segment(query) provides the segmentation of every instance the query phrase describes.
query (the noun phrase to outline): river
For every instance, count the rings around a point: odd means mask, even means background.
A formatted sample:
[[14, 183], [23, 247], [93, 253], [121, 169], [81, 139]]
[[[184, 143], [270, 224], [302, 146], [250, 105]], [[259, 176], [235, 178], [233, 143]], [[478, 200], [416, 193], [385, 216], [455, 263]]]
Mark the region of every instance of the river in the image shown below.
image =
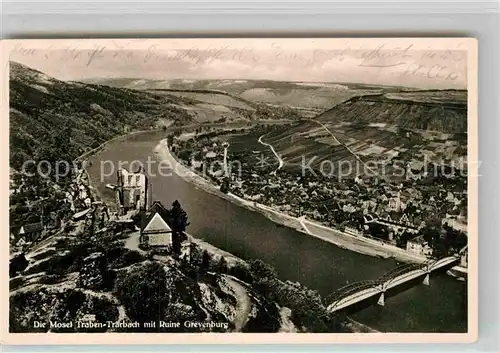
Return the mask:
[[[152, 186], [153, 200], [158, 200], [168, 206], [177, 198], [187, 212], [190, 224], [187, 229], [189, 233], [235, 255], [244, 259], [260, 259], [272, 265], [283, 280], [297, 281], [318, 292], [324, 297], [346, 284], [362, 280], [376, 279], [398, 265], [394, 259], [382, 259], [352, 252], [289, 228], [278, 226], [263, 216], [203, 191], [175, 175], [163, 176], [157, 175], [157, 168], [151, 168], [155, 172], [148, 176]], [[415, 282], [387, 296], [384, 307], [376, 305], [376, 298], [349, 309], [348, 316], [379, 331], [390, 332], [467, 332], [467, 282], [460, 282], [442, 272], [431, 274], [430, 287]], [[111, 165], [118, 169], [119, 160], [126, 169], [132, 161], [139, 161], [146, 165], [148, 158], [155, 160], [153, 149], [164, 136], [163, 132], [153, 132], [145, 134], [133, 135], [125, 139], [111, 142], [105, 149], [91, 158], [92, 164], [88, 169], [89, 174], [104, 200], [111, 200], [113, 196], [111, 191], [105, 188], [105, 183], [116, 183], [116, 170], [111, 174]], [[101, 171], [109, 176], [101, 177]]]

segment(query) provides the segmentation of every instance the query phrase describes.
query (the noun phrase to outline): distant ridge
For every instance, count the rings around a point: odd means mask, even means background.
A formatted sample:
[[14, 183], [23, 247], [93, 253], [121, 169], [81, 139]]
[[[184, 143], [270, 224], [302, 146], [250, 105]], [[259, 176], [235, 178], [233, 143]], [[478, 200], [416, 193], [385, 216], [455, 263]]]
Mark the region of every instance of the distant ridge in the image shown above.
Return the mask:
[[320, 121], [332, 123], [340, 123], [345, 122], [361, 124], [380, 123], [388, 124], [403, 128], [438, 131], [445, 133], [467, 133], [467, 90], [434, 90], [424, 91], [419, 91], [387, 93], [383, 94], [354, 97], [326, 111], [317, 117]]

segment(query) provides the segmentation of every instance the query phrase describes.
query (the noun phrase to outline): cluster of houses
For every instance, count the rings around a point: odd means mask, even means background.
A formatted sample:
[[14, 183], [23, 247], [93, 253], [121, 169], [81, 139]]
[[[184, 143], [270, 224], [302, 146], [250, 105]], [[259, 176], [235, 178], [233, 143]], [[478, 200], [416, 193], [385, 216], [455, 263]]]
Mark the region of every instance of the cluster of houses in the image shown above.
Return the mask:
[[[389, 228], [389, 242], [395, 242], [395, 238], [403, 233], [416, 236], [407, 243], [407, 250], [420, 255], [427, 255], [431, 250], [424, 240], [416, 237], [420, 229], [425, 226], [425, 220], [437, 215], [442, 216], [442, 224], [466, 233], [467, 225], [465, 217], [467, 198], [463, 190], [450, 190], [447, 186], [434, 183], [425, 186], [421, 179], [427, 177], [423, 163], [413, 161], [406, 165], [406, 182], [397, 182], [366, 176], [357, 176], [352, 180], [336, 181], [326, 178], [309, 179], [305, 181], [292, 172], [281, 170], [279, 175], [270, 175], [268, 170], [260, 169], [247, 161], [253, 157], [249, 151], [239, 152], [239, 158], [242, 168], [238, 176], [231, 175], [231, 192], [241, 197], [273, 207], [292, 216], [305, 216], [329, 226], [337, 227], [341, 225], [346, 233], [354, 235], [363, 235], [368, 230], [367, 225], [374, 222]], [[213, 140], [190, 142], [196, 143], [199, 152], [194, 154], [197, 160], [191, 155], [191, 165], [199, 169], [203, 164], [217, 158], [221, 159], [222, 146]], [[222, 178], [222, 170], [217, 170], [218, 175], [211, 176]]]
[[[67, 209], [72, 214], [67, 225], [71, 227], [70, 223], [85, 220], [95, 219], [96, 213], [99, 215], [104, 215], [109, 219], [107, 209], [102, 202], [93, 202], [91, 192], [88, 183], [88, 176], [84, 169], [75, 170], [75, 178], [64, 193], [58, 185], [49, 183], [55, 191], [53, 195], [62, 195], [63, 199], [59, 200]], [[53, 210], [47, 211], [44, 206], [46, 202], [52, 201], [47, 197], [32, 201], [27, 200], [26, 203], [29, 212], [36, 208], [40, 216], [38, 222], [23, 224], [11, 227], [10, 232], [10, 238], [18, 248], [22, 248], [34, 242], [38, 242], [51, 232], [58, 229], [62, 226], [63, 220], [67, 215], [61, 210]]]
[[[170, 214], [160, 202], [156, 201], [148, 206], [148, 190], [148, 179], [143, 170], [132, 172], [122, 168], [117, 173], [117, 183], [113, 185], [109, 184], [106, 186], [115, 192], [116, 210], [114, 216], [110, 216], [107, 205], [100, 201], [92, 201], [85, 177], [79, 175], [66, 194], [66, 199], [70, 205], [69, 209], [73, 212], [72, 216], [64, 223], [68, 230], [74, 228], [79, 224], [89, 231], [99, 233], [109, 221], [116, 225], [136, 230], [136, 222], [132, 218], [139, 215], [140, 223], [140, 241], [144, 246], [162, 248], [171, 246], [173, 242], [172, 221]], [[22, 249], [32, 243], [42, 240], [50, 231], [61, 227], [61, 222], [56, 222], [43, 216], [43, 211], [39, 222], [25, 224], [18, 227], [11, 227], [11, 239], [15, 240], [15, 244], [18, 249]]]
[[[427, 218], [438, 214], [443, 215], [442, 224], [467, 233], [467, 223], [464, 214], [466, 206], [466, 196], [462, 190], [447, 190], [444, 186], [420, 187], [413, 186], [427, 176], [422, 162], [414, 162], [406, 164], [406, 185], [391, 183], [371, 177], [357, 177], [350, 183], [337, 183], [330, 180], [310, 180], [305, 183], [294, 174], [282, 171], [278, 176], [269, 175], [268, 171], [259, 169], [251, 165], [243, 158], [239, 176], [231, 175], [231, 192], [241, 197], [273, 207], [293, 216], [306, 216], [330, 226], [339, 224], [332, 224], [332, 217], [342, 214], [344, 232], [356, 236], [365, 236], [370, 224], [375, 223], [385, 226], [389, 231], [389, 242], [395, 243], [395, 238], [404, 233], [411, 238], [406, 242], [406, 251], [419, 256], [429, 256], [432, 252], [431, 248], [419, 233], [424, 226]], [[223, 146], [213, 141], [199, 142], [199, 153], [190, 157], [190, 165], [195, 168], [202, 168], [203, 164], [222, 157]], [[215, 170], [213, 177], [222, 177], [222, 170]], [[363, 222], [358, 222], [358, 215], [362, 216]], [[364, 227], [359, 226], [363, 223]]]

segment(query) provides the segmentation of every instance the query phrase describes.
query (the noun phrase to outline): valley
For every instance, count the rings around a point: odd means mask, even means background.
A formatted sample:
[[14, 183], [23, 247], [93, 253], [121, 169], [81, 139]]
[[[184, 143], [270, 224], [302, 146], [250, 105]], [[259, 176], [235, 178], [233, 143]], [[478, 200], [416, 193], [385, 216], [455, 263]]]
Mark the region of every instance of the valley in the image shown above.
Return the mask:
[[[61, 81], [19, 63], [10, 62], [10, 278], [10, 332], [343, 332], [385, 330], [397, 328], [388, 310], [380, 322], [365, 314], [369, 308], [359, 306], [338, 314], [327, 311], [329, 294], [351, 282], [373, 279], [399, 264], [395, 260], [410, 261], [456, 255], [462, 276], [467, 268], [467, 169], [467, 90], [421, 90], [405, 87], [351, 83], [293, 82], [250, 79], [233, 80], [149, 79], [107, 78]], [[150, 179], [140, 190], [150, 201], [130, 206], [112, 189], [118, 174], [103, 174], [102, 163], [161, 161], [156, 145], [165, 139], [177, 162], [202, 176], [212, 194], [174, 175], [167, 178], [130, 169], [131, 175], [143, 174]], [[464, 283], [451, 283], [445, 274], [438, 274], [436, 283], [445, 283], [454, 302], [428, 319], [415, 312], [416, 305], [396, 316], [404, 332], [423, 330], [464, 331]], [[153, 203], [165, 205], [166, 234], [159, 248], [143, 247], [144, 215], [152, 213]], [[231, 197], [268, 209], [260, 214], [226, 201]], [[176, 219], [170, 220], [179, 201], [189, 218], [180, 229]], [[79, 325], [90, 317], [112, 326]], [[186, 235], [179, 249], [174, 246], [174, 233]], [[299, 223], [297, 227], [275, 221], [282, 216]], [[343, 241], [322, 242], [337, 231]], [[398, 308], [408, 308], [400, 296], [393, 297]], [[49, 169], [47, 174], [34, 173], [42, 163]], [[141, 325], [150, 321], [162, 322], [161, 328]], [[421, 248], [410, 248], [416, 238], [423, 239]], [[411, 326], [407, 314], [417, 317], [418, 325]], [[119, 216], [125, 204], [134, 210]], [[440, 321], [439, 315], [450, 312], [449, 320]], [[392, 258], [392, 247], [404, 255]], [[404, 293], [412, 304], [419, 302], [410, 294]], [[194, 324], [168, 326], [169, 321]], [[436, 293], [419, 291], [428, 299]], [[144, 294], [158, 291], [157, 297]], [[295, 231], [306, 223], [305, 231]], [[389, 248], [382, 251], [372, 244]], [[46, 326], [32, 326], [41, 321]]]

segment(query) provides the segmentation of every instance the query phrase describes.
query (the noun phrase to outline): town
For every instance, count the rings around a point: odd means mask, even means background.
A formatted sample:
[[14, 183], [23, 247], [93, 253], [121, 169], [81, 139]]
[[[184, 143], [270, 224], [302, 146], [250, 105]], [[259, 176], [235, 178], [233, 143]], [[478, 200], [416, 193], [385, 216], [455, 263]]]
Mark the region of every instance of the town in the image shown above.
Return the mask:
[[[476, 282], [477, 214], [474, 126], [469, 105], [476, 98], [462, 77], [455, 81], [402, 74], [404, 67], [378, 67], [393, 62], [391, 39], [375, 40], [356, 55], [356, 38], [348, 42], [300, 39], [292, 46], [278, 38], [247, 39], [199, 39], [199, 50], [183, 39], [144, 43], [116, 40], [117, 48], [95, 51], [68, 39], [38, 49], [33, 41], [24, 41], [20, 47], [32, 48], [28, 57], [15, 49], [8, 58], [9, 83], [9, 277], [8, 281], [9, 337], [22, 342], [23, 332], [61, 342], [71, 338], [63, 333], [125, 333], [122, 340], [138, 342], [139, 333], [470, 333], [475, 317], [472, 290]], [[465, 47], [450, 57], [444, 49], [428, 47], [423, 61], [421, 47], [405, 37], [405, 56], [423, 64], [469, 71], [456, 57], [470, 57]], [[248, 49], [253, 54], [244, 59], [237, 52]], [[76, 60], [67, 61], [67, 47]]]
[[325, 226], [337, 229], [352, 236], [369, 238], [404, 249], [417, 256], [436, 257], [461, 254], [461, 266], [467, 267], [467, 251], [462, 251], [467, 244], [467, 197], [466, 178], [458, 173], [450, 174], [434, 164], [421, 165], [419, 169], [407, 167], [403, 178], [396, 180], [361, 175], [353, 178], [335, 178], [318, 172], [310, 173], [291, 168], [284, 168], [277, 170], [273, 155], [263, 155], [261, 151], [233, 151], [228, 147], [227, 136], [236, 131], [223, 131], [219, 133], [194, 134], [171, 137], [172, 150], [183, 163], [218, 185], [222, 191], [231, 193], [247, 200], [257, 202], [294, 217], [304, 216]]
[[[30, 207], [32, 219], [39, 218], [39, 222], [25, 224], [19, 227], [11, 227], [10, 246], [11, 257], [9, 267], [11, 296], [11, 305], [15, 304], [19, 314], [13, 319], [15, 332], [100, 332], [215, 332], [242, 331], [247, 324], [250, 330], [262, 330], [262, 325], [270, 325], [271, 333], [288, 324], [287, 309], [270, 317], [266, 316], [268, 310], [275, 310], [276, 291], [285, 290], [291, 293], [279, 300], [301, 315], [301, 320], [309, 320], [315, 329], [328, 330], [340, 323], [336, 315], [330, 315], [323, 304], [317, 300], [313, 310], [304, 304], [311, 303], [316, 294], [296, 283], [279, 281], [275, 276], [273, 269], [259, 260], [245, 261], [187, 234], [185, 229], [189, 224], [187, 214], [176, 199], [168, 209], [162, 202], [151, 200], [148, 178], [143, 169], [129, 171], [123, 168], [116, 171], [116, 183], [105, 185], [114, 192], [114, 203], [109, 205], [100, 200], [91, 186], [87, 171], [81, 165], [72, 172], [72, 176], [65, 188], [68, 192], [54, 193], [59, 188], [49, 180], [40, 180], [35, 176], [16, 176], [11, 195], [21, 202], [32, 188], [53, 194]], [[32, 278], [41, 284], [43, 298], [49, 297], [60, 290], [76, 296], [83, 291], [93, 300], [101, 295], [105, 297], [98, 305], [91, 304], [84, 315], [65, 316], [58, 311], [58, 319], [49, 325], [44, 318], [32, 323], [32, 310], [42, 317], [49, 306], [38, 307], [38, 302], [21, 305], [26, 294], [19, 288], [33, 288]], [[172, 321], [160, 321], [160, 325], [151, 324], [151, 319], [163, 313], [167, 305], [174, 306], [177, 311], [168, 314]], [[152, 287], [172, 289], [172, 293], [162, 293], [162, 299], [144, 296]], [[123, 302], [127, 312], [126, 316], [118, 315], [117, 300]], [[175, 303], [168, 303], [167, 295], [176, 297]], [[325, 316], [317, 323], [312, 323], [320, 313]], [[272, 289], [260, 284], [272, 281]], [[65, 213], [54, 212], [54, 204]], [[212, 306], [211, 300], [218, 300], [218, 306]], [[162, 281], [163, 287], [157, 287], [157, 281]], [[135, 302], [147, 302], [136, 307]], [[176, 288], [184, 288], [180, 295]], [[298, 301], [289, 298], [304, 297]], [[260, 271], [267, 275], [261, 278]], [[45, 220], [51, 214], [50, 221]]]

